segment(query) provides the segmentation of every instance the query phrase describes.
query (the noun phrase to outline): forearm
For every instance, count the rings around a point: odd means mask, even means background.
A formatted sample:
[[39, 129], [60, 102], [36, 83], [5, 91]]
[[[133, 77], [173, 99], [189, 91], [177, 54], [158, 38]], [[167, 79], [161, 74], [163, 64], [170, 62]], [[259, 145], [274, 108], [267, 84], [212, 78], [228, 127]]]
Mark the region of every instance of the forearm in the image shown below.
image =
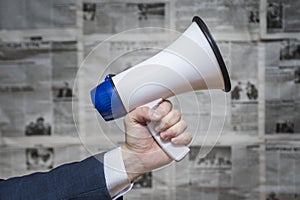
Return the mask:
[[33, 200], [38, 199], [57, 199], [86, 198], [105, 199], [110, 200], [111, 198], [107, 189], [104, 176], [103, 165], [99, 160], [102, 160], [103, 154], [97, 155], [97, 159], [93, 157], [88, 158], [80, 162], [63, 165], [48, 172], [31, 174], [26, 176], [13, 178], [0, 182], [0, 199], [3, 200], [7, 199], [11, 200], [18, 199], [29, 199]]

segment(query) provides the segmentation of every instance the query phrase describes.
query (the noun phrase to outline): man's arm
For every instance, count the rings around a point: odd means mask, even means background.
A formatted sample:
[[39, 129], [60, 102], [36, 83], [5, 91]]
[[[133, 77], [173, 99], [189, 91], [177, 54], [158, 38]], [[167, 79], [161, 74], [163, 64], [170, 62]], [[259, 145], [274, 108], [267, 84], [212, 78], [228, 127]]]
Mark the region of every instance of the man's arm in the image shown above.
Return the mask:
[[82, 161], [63, 165], [48, 172], [40, 173], [35, 173], [27, 176], [11, 178], [0, 182], [0, 199], [5, 200], [26, 199], [35, 200], [50, 199], [48, 200], [65, 199], [91, 199], [112, 200], [106, 186], [106, 182], [103, 167], [103, 163], [98, 161], [103, 161], [103, 154], [99, 154], [88, 158]]
[[155, 110], [145, 107], [136, 109], [128, 114], [124, 119], [126, 135], [126, 141], [121, 147], [104, 154], [99, 154], [88, 158], [80, 162], [63, 165], [48, 172], [31, 174], [26, 176], [13, 178], [0, 182], [0, 200], [28, 199], [32, 200], [39, 199], [95, 199], [108, 200], [119, 195], [139, 176], [154, 169], [161, 167], [173, 161], [159, 146], [152, 137], [148, 129], [146, 124], [151, 121], [156, 123], [156, 130], [161, 136], [162, 140], [168, 140], [175, 144], [182, 144], [187, 145], [192, 140], [192, 135], [188, 133], [184, 132], [187, 127], [186, 123], [181, 120], [181, 112], [172, 109], [172, 104], [167, 101], [163, 101]]

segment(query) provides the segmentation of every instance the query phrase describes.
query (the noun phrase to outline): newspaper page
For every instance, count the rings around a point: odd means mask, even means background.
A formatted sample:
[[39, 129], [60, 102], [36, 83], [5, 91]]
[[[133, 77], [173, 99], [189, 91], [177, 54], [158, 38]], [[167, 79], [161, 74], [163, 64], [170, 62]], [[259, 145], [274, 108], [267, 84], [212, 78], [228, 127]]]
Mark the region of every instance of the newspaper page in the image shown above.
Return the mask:
[[1, 67], [1, 93], [0, 97], [1, 101], [1, 117], [4, 121], [0, 124], [3, 137], [10, 137], [15, 136], [19, 137], [26, 136], [35, 136], [70, 135], [77, 136], [74, 126], [72, 111], [72, 87], [77, 69], [77, 65], [76, 42], [55, 42], [43, 40], [43, 38], [36, 36], [19, 41], [3, 41], [0, 46], [1, 54], [0, 69]]
[[299, 37], [300, 28], [300, 24], [299, 20], [300, 14], [298, 11], [300, 7], [300, 1], [288, 0], [283, 1], [279, 0], [262, 0], [261, 19], [262, 19], [261, 28], [261, 34], [263, 38], [273, 39], [280, 38], [290, 38]]
[[1, 155], [0, 164], [1, 168], [0, 169], [1, 178], [6, 179], [6, 178], [20, 176], [38, 171], [48, 171], [52, 169], [65, 163], [77, 161], [81, 160], [83, 157], [81, 156], [83, 150], [82, 146], [52, 146], [38, 145], [24, 147], [11, 146], [9, 147], [0, 147], [0, 157]]
[[168, 9], [169, 11], [169, 4], [164, 1], [158, 2], [160, 1], [150, 2], [151, 1], [143, 2], [144, 1], [138, 2], [133, 0], [131, 1], [113, 1], [115, 2], [107, 1], [97, 2], [84, 0], [82, 5], [83, 13], [83, 32], [85, 35], [96, 34], [110, 34], [119, 33], [130, 29], [146, 27], [168, 27], [169, 22], [168, 17], [169, 19]]
[[280, 143], [271, 143], [267, 144], [266, 149], [266, 187], [267, 199], [293, 200], [297, 200], [300, 199], [300, 183], [299, 171], [300, 153], [299, 142], [282, 142]]
[[52, 44], [51, 54], [52, 70], [52, 97], [53, 101], [54, 133], [59, 136], [72, 136], [77, 137], [77, 133], [74, 122], [73, 117], [72, 102], [74, 107], [78, 100], [77, 95], [75, 91], [73, 91], [74, 80], [78, 69], [77, 60], [77, 41], [53, 41]]
[[[258, 100], [259, 96], [258, 85], [258, 46], [256, 42], [251, 43], [249, 42], [241, 42], [237, 43], [231, 43], [230, 66], [230, 70], [232, 87], [231, 94], [231, 130], [237, 133], [242, 134], [257, 135], [258, 127]], [[243, 57], [242, 55], [247, 55], [247, 57]]]
[[225, 0], [218, 1], [204, 0], [189, 0], [187, 1], [176, 1], [175, 6], [174, 12], [175, 18], [174, 17], [176, 30], [183, 32], [182, 31], [191, 24], [192, 16], [197, 15], [204, 19], [210, 29], [216, 36], [216, 38], [224, 40], [229, 40], [258, 38], [259, 30], [259, 0], [235, 0], [231, 1]]
[[171, 199], [172, 194], [171, 193], [172, 189], [167, 182], [171, 179], [172, 175], [166, 171], [168, 170], [166, 169], [147, 173], [138, 178], [135, 182], [132, 190], [124, 196], [124, 200], [137, 200], [141, 199], [150, 200], [154, 199], [163, 200]]
[[265, 128], [266, 134], [296, 134], [300, 132], [300, 127], [298, 123], [300, 119], [299, 111], [300, 93], [300, 80], [299, 76], [300, 66], [300, 57], [297, 52], [297, 48], [300, 44], [299, 40], [289, 39], [276, 42], [270, 42], [266, 43], [266, 66], [265, 77], [266, 84], [265, 82], [266, 113]]
[[5, 0], [0, 1], [0, 30], [14, 30], [37, 29], [65, 28], [70, 28], [76, 26], [76, 2], [71, 0], [53, 0], [49, 1], [29, 0], [19, 0], [15, 1]]
[[[170, 98], [175, 108], [183, 111], [182, 119], [188, 122], [188, 131], [196, 135], [188, 156], [178, 163], [173, 163], [164, 168], [145, 174], [136, 180], [134, 187], [123, 199], [159, 199], [163, 200], [184, 199], [205, 199], [209, 200], [228, 199], [295, 200], [300, 199], [299, 186], [299, 160], [300, 102], [299, 1], [291, 0], [188, 0], [122, 1], [92, 0], [63, 0], [41, 1], [33, 0], [15, 1], [1, 0], [0, 5], [0, 165], [0, 179], [31, 173], [37, 171], [47, 171], [67, 162], [77, 161], [95, 153], [99, 153], [120, 145], [124, 142], [124, 129], [122, 119], [106, 123], [92, 105], [89, 91], [102, 81], [106, 75], [119, 73], [154, 55], [173, 41], [175, 35], [168, 35], [165, 28], [174, 29], [181, 32], [189, 26], [194, 15], [202, 17], [215, 37], [229, 72], [233, 90], [223, 98], [217, 99], [218, 107], [224, 102], [228, 108], [225, 116], [221, 109], [212, 114], [210, 107], [212, 100], [209, 91], [199, 91]], [[82, 69], [77, 67], [80, 60], [86, 61], [94, 48], [110, 36], [129, 29], [138, 29], [120, 38], [115, 38], [102, 44], [100, 50], [94, 53], [95, 57]], [[248, 138], [258, 138], [258, 123], [261, 112], [265, 113], [265, 140], [253, 143]], [[220, 137], [206, 135], [212, 120], [218, 126], [223, 127]], [[149, 29], [147, 34], [139, 29], [145, 27], [162, 27]], [[259, 54], [261, 45], [264, 45], [264, 58]], [[258, 75], [263, 70], [264, 74], [262, 80]], [[286, 141], [279, 144], [282, 138]]]
[[[258, 199], [259, 191], [258, 193], [259, 177], [259, 146], [255, 145], [248, 145], [246, 146], [216, 146], [204, 157], [199, 154], [201, 148], [205, 148], [207, 147], [193, 146], [191, 147], [191, 151], [188, 157], [188, 161], [182, 165], [180, 163], [176, 169], [176, 199], [187, 199], [191, 200], [202, 199], [212, 200], [225, 199]], [[247, 177], [247, 181], [245, 181], [245, 177]]]
[[1, 42], [0, 48], [1, 50], [1, 59], [0, 63], [1, 73], [1, 93], [0, 97], [1, 101], [1, 118], [7, 119], [7, 122], [1, 125], [2, 135], [11, 137], [12, 136], [51, 135], [53, 134], [52, 125], [53, 125], [51, 96], [51, 59], [50, 54], [51, 44], [49, 41], [37, 40], [34, 38], [29, 38], [28, 40], [20, 41], [13, 41]]

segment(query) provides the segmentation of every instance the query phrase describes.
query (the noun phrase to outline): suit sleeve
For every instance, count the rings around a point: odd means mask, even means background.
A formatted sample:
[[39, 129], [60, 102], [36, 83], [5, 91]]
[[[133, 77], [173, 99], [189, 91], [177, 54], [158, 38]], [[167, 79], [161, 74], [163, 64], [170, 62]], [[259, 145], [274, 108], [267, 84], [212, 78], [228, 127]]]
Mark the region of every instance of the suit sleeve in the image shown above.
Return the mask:
[[82, 161], [63, 165], [48, 172], [30, 174], [25, 176], [12, 178], [0, 181], [0, 200], [7, 200], [28, 199], [33, 200], [53, 200], [57, 199], [64, 200], [70, 199], [81, 200], [97, 199], [106, 200], [112, 200], [107, 189], [103, 165], [103, 154], [98, 154], [98, 155], [90, 157]]

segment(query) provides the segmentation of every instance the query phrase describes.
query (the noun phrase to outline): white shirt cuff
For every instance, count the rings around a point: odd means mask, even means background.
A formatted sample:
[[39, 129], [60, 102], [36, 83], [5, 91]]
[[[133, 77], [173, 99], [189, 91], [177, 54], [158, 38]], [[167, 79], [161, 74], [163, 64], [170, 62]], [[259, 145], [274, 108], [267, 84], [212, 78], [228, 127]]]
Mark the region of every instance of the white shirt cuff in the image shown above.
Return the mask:
[[104, 158], [104, 171], [106, 182], [107, 188], [112, 198], [115, 199], [123, 195], [129, 191], [132, 187], [133, 186], [128, 179], [128, 177], [124, 164], [122, 156], [121, 147], [114, 149], [105, 153]]

